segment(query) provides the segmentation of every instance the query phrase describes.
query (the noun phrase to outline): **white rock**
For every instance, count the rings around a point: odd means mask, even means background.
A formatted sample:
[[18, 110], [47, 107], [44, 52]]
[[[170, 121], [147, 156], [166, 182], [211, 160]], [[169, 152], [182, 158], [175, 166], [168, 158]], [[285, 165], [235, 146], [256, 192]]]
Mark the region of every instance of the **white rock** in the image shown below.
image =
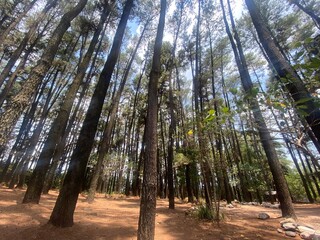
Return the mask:
[[270, 208], [275, 209], [279, 209], [280, 208], [280, 204], [274, 204], [270, 206]]
[[292, 230], [293, 231], [297, 230], [295, 229], [297, 228], [295, 223], [293, 223], [287, 222], [289, 223], [285, 223], [281, 226], [286, 230], [291, 231]]

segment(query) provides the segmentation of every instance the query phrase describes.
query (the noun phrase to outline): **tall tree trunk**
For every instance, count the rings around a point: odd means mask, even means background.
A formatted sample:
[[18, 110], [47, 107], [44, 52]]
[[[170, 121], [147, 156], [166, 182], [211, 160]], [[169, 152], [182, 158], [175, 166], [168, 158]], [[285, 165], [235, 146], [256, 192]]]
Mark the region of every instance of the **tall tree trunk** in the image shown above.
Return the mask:
[[111, 50], [100, 76], [91, 100], [89, 106], [76, 146], [71, 157], [70, 164], [57, 200], [49, 221], [52, 225], [62, 227], [69, 227], [73, 225], [73, 216], [77, 201], [83, 182], [87, 164], [94, 141], [95, 134], [98, 126], [99, 118], [101, 114], [104, 101], [107, 92], [114, 68], [117, 62], [120, 53], [120, 49], [130, 12], [133, 6], [133, 0], [127, 0], [117, 29], [114, 38]]
[[[244, 55], [239, 37], [237, 32], [235, 28], [235, 24], [233, 18], [230, 5], [229, 0], [228, 1], [228, 6], [232, 27], [234, 38], [230, 30], [227, 20], [224, 7], [223, 0], [220, 0], [223, 12], [223, 17], [226, 28], [227, 33], [235, 56], [236, 61], [239, 71], [242, 85], [246, 93], [250, 96], [249, 103], [254, 115], [254, 120], [257, 126], [261, 142], [266, 154], [270, 169], [272, 173], [276, 188], [278, 196], [283, 217], [296, 217], [292, 203], [291, 197], [289, 191], [275, 148], [272, 138], [265, 122], [262, 115], [256, 96], [252, 96], [253, 84], [249, 73]], [[236, 44], [234, 41], [235, 38]]]
[[87, 51], [83, 60], [80, 64], [76, 75], [66, 94], [57, 116], [52, 124], [47, 138], [44, 144], [44, 147], [39, 157], [36, 167], [33, 172], [31, 178], [29, 185], [24, 198], [23, 203], [39, 203], [40, 198], [45, 179], [45, 177], [50, 165], [50, 161], [54, 154], [57, 145], [61, 140], [65, 131], [75, 98], [79, 88], [84, 78], [96, 45], [97, 43], [104, 24], [107, 18], [109, 12], [106, 5], [101, 16], [99, 24], [95, 32], [92, 40]]
[[275, 41], [272, 37], [271, 33], [264, 22], [261, 15], [258, 10], [256, 5], [253, 0], [247, 0], [245, 1], [252, 19], [254, 25], [261, 43], [264, 47], [265, 51], [282, 81], [282, 83], [286, 89], [293, 99], [297, 109], [302, 108], [306, 114], [304, 116], [300, 116], [300, 118], [305, 118], [317, 139], [320, 143], [320, 109], [318, 108], [314, 98], [310, 95], [302, 81], [293, 68], [281, 53], [280, 49], [277, 46]]
[[141, 202], [140, 207], [140, 213], [138, 227], [138, 233], [137, 240], [154, 240], [156, 206], [157, 188], [157, 129], [158, 95], [158, 83], [161, 73], [161, 65], [160, 60], [163, 36], [164, 28], [165, 24], [166, 6], [167, 5], [166, 0], [161, 0], [161, 7], [158, 27], [155, 41], [152, 65], [149, 81], [148, 94], [148, 102], [146, 126], [146, 143], [143, 178]]
[[203, 177], [204, 188], [204, 192], [206, 201], [206, 205], [211, 209], [212, 205], [212, 190], [210, 182], [211, 176], [212, 178], [211, 168], [208, 162], [207, 155], [205, 135], [204, 136], [203, 128], [201, 122], [202, 121], [201, 114], [202, 109], [203, 111], [202, 102], [201, 74], [200, 71], [201, 66], [200, 61], [201, 57], [200, 55], [201, 49], [200, 51], [201, 43], [200, 37], [201, 15], [201, 1], [199, 0], [198, 3], [198, 11], [196, 32], [196, 42], [195, 65], [195, 73], [193, 78], [194, 98], [195, 119], [197, 131], [200, 151], [200, 163], [201, 173]]

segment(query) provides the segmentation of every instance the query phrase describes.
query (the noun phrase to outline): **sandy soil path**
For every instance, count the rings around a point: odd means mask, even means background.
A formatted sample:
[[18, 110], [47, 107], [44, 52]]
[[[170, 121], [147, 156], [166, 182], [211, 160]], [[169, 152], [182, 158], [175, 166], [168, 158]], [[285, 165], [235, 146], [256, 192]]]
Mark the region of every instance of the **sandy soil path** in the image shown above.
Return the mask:
[[[108, 197], [108, 198], [103, 195], [98, 195], [94, 203], [90, 204], [87, 203], [84, 196], [80, 196], [77, 206], [74, 218], [75, 222], [74, 226], [70, 228], [57, 228], [47, 224], [50, 214], [52, 210], [58, 193], [52, 190], [49, 194], [42, 197], [39, 205], [25, 204], [20, 204], [25, 190], [12, 190], [0, 187], [0, 240], [31, 240], [33, 239], [50, 240], [127, 240], [136, 239], [136, 235], [139, 212], [139, 199], [131, 197], [130, 198]], [[201, 221], [185, 214], [186, 210], [190, 209], [191, 204], [176, 202], [176, 210], [168, 210], [168, 204], [166, 200], [158, 200], [157, 205], [156, 230], [156, 240], [211, 240], [250, 239], [254, 240], [263, 239], [267, 240], [274, 239], [290, 239], [276, 232], [279, 227], [280, 215], [280, 211], [276, 209], [269, 209], [258, 206], [247, 206], [239, 205], [234, 209], [223, 208], [225, 219], [219, 226], [215, 223], [206, 221]], [[320, 230], [320, 205], [313, 204], [309, 205], [295, 205], [297, 214], [301, 222], [309, 224]], [[265, 221], [256, 219], [259, 212], [266, 212], [272, 217]], [[299, 236], [291, 239], [300, 239]]]

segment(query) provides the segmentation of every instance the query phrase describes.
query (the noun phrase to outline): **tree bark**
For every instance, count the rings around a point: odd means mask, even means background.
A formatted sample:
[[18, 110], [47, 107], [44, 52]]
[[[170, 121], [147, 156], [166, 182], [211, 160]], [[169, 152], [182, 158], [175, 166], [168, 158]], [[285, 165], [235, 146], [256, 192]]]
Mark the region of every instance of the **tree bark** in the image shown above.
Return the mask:
[[130, 12], [133, 6], [133, 0], [127, 0], [117, 29], [114, 38], [111, 50], [100, 76], [94, 92], [90, 102], [88, 110], [80, 132], [79, 138], [71, 158], [69, 167], [63, 184], [49, 221], [52, 225], [60, 227], [71, 227], [73, 224], [73, 216], [77, 201], [82, 185], [84, 178], [86, 167], [94, 141], [95, 134], [98, 126], [99, 119], [102, 109], [105, 97], [108, 89], [112, 74], [120, 53], [120, 49]]
[[87, 51], [83, 60], [80, 64], [76, 75], [66, 94], [57, 116], [52, 124], [47, 138], [44, 144], [44, 147], [40, 155], [36, 166], [33, 172], [24, 198], [23, 203], [39, 203], [41, 194], [45, 179], [45, 177], [50, 165], [50, 161], [55, 153], [56, 147], [63, 137], [76, 95], [85, 75], [93, 53], [103, 27], [108, 15], [107, 7], [106, 6], [102, 13], [99, 24], [95, 32], [92, 40]]
[[154, 240], [156, 206], [157, 188], [157, 135], [158, 89], [158, 83], [161, 73], [161, 65], [160, 60], [163, 36], [164, 28], [165, 24], [166, 6], [167, 5], [166, 0], [161, 0], [161, 7], [158, 27], [155, 41], [151, 72], [150, 74], [148, 92], [148, 102], [146, 128], [146, 143], [143, 178], [142, 191], [138, 229], [138, 233], [137, 240]]
[[[252, 96], [253, 84], [249, 73], [244, 55], [239, 37], [237, 32], [235, 28], [235, 24], [233, 18], [230, 6], [229, 0], [228, 1], [228, 5], [231, 22], [234, 35], [234, 38], [230, 30], [227, 20], [224, 7], [223, 0], [220, 0], [223, 12], [223, 17], [226, 29], [235, 57], [236, 61], [239, 71], [242, 85], [246, 93], [250, 96], [249, 101], [250, 107], [252, 110], [254, 116], [254, 120], [257, 126], [261, 142], [266, 154], [270, 169], [272, 173], [276, 188], [278, 196], [283, 217], [291, 217], [296, 218], [291, 198], [287, 184], [283, 173], [281, 167], [273, 142], [272, 138], [265, 122], [262, 115], [256, 96]], [[237, 45], [235, 44], [234, 40], [235, 38]]]

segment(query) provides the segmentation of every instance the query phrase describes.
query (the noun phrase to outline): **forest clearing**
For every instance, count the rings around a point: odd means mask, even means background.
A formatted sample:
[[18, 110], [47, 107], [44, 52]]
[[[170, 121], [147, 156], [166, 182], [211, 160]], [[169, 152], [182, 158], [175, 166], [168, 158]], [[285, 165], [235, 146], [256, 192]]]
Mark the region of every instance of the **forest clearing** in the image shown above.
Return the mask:
[[[106, 240], [129, 240], [136, 239], [139, 213], [139, 197], [127, 197], [119, 195], [107, 196], [100, 193], [90, 205], [84, 196], [80, 196], [74, 216], [75, 225], [71, 228], [55, 228], [47, 223], [58, 193], [54, 190], [43, 196], [39, 205], [25, 204], [21, 203], [25, 191], [19, 189], [13, 190], [0, 187], [0, 224], [1, 240], [29, 240], [33, 239], [44, 240]], [[199, 220], [196, 216], [190, 216], [185, 213], [193, 206], [189, 203], [176, 200], [176, 206], [174, 210], [168, 208], [168, 200], [161, 199], [157, 201], [155, 240], [231, 240], [235, 239], [266, 240], [302, 239], [298, 236], [293, 238], [277, 232], [279, 223], [282, 219], [280, 209], [265, 208], [260, 206], [252, 206], [236, 204], [234, 208], [222, 208], [224, 218], [219, 225], [215, 222]], [[295, 210], [298, 217], [298, 221], [320, 230], [320, 204], [295, 204]], [[260, 212], [265, 212], [270, 215], [270, 219], [260, 221], [257, 217]]]

